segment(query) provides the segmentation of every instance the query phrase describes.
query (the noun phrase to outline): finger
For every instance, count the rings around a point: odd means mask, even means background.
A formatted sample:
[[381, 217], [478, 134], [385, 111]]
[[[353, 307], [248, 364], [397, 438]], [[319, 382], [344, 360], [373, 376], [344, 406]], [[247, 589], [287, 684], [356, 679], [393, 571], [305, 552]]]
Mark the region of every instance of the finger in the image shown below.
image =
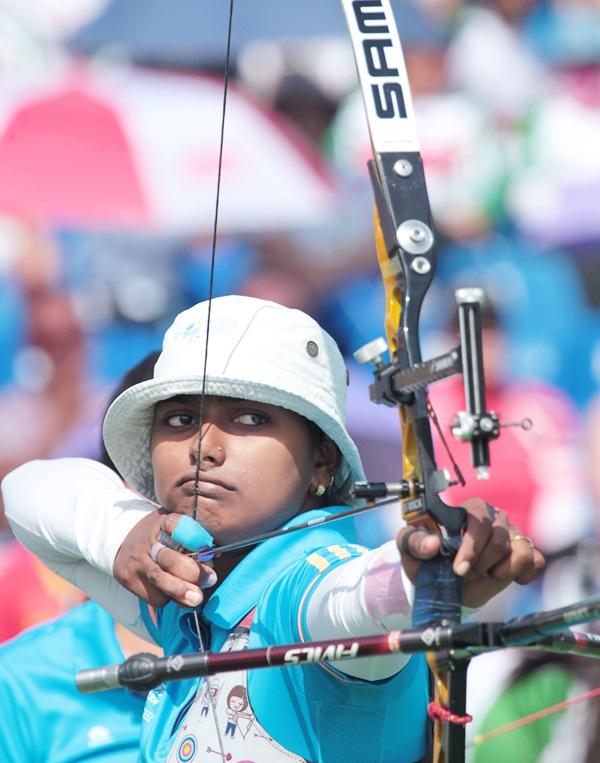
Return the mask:
[[526, 584], [531, 582], [542, 573], [545, 567], [545, 560], [542, 553], [534, 547], [532, 542], [524, 536], [513, 532], [515, 528], [511, 526], [512, 539], [510, 544], [511, 550], [510, 554], [488, 570], [485, 576], [480, 576], [474, 571], [466, 577], [464, 589], [464, 603], [468, 606], [480, 606], [504, 589], [514, 581], [520, 584]]
[[[171, 549], [163, 545], [159, 552], [152, 557], [155, 562], [160, 566], [162, 570], [174, 576], [203, 588], [211, 587], [217, 583], [217, 576], [214, 570], [211, 562], [204, 562], [200, 563], [191, 555], [185, 554]], [[156, 544], [152, 547], [154, 551], [156, 546], [161, 544]]]
[[433, 534], [425, 528], [406, 527], [398, 535], [396, 540], [398, 548], [400, 552], [402, 564], [405, 571], [410, 580], [415, 581], [420, 566], [422, 561], [434, 557], [439, 553], [441, 545], [439, 535]]
[[542, 553], [535, 547], [534, 542], [528, 537], [518, 532], [512, 535], [511, 540], [511, 544], [513, 564], [514, 581], [520, 584], [526, 584], [531, 582], [541, 574], [545, 567], [546, 562]]
[[488, 538], [486, 543], [478, 557], [472, 562], [472, 570], [482, 575], [485, 575], [506, 557], [512, 553], [509, 526], [505, 516], [498, 518], [497, 525], [492, 527], [492, 531]]
[[176, 528], [180, 518], [180, 515], [176, 513], [169, 513], [162, 516], [160, 520], [161, 529], [165, 530], [169, 535], [172, 535]]
[[168, 601], [167, 597], [157, 588], [150, 583], [145, 577], [137, 573], [133, 575], [126, 569], [115, 573], [115, 579], [125, 588], [130, 591], [136, 596], [142, 599], [152, 606], [157, 607], [163, 607]]
[[201, 569], [197, 562], [189, 556], [164, 546], [154, 558], [157, 565], [164, 571], [187, 582], [198, 584], [201, 577]]
[[511, 553], [510, 541], [511, 533], [511, 526], [505, 513], [478, 499], [471, 499], [463, 504], [467, 510], [467, 520], [462, 541], [453, 565], [456, 573], [463, 576], [476, 573], [486, 575], [489, 569], [493, 567], [505, 557]]
[[418, 528], [411, 527], [403, 529], [398, 535], [397, 542], [401, 554], [410, 556], [413, 560], [420, 561], [430, 559], [436, 556], [440, 550], [441, 544], [439, 535], [426, 528]]
[[490, 577], [502, 582], [510, 582], [514, 581], [525, 583], [529, 582], [539, 575], [545, 565], [544, 557], [534, 546], [532, 541], [525, 536], [513, 532], [510, 543], [511, 553], [489, 570]]
[[170, 601], [167, 596], [147, 580], [137, 576], [135, 579], [127, 580], [119, 580], [119, 582], [136, 596], [142, 599], [154, 607], [162, 607]]
[[508, 586], [509, 582], [501, 582], [489, 577], [479, 577], [471, 583], [466, 579], [463, 591], [463, 602], [464, 606], [478, 608], [495, 596]]
[[[149, 560], [149, 564], [145, 571], [145, 578], [148, 583], [169, 599], [174, 601], [180, 605], [186, 607], [194, 607], [199, 605], [203, 601], [204, 596], [200, 588], [199, 584], [183, 579], [164, 570], [159, 564], [155, 564]], [[161, 558], [165, 552], [164, 551], [160, 553]]]
[[468, 499], [462, 505], [466, 510], [466, 522], [461, 543], [455, 557], [453, 567], [456, 574], [463, 576], [469, 573], [472, 568], [476, 566], [477, 561], [484, 550], [492, 533], [494, 523], [499, 518], [490, 509], [489, 505], [480, 499]]
[[218, 577], [216, 572], [212, 566], [212, 561], [207, 563], [201, 563], [199, 566], [201, 567], [201, 571], [200, 588], [206, 589], [210, 588], [216, 585], [218, 581]]
[[525, 585], [536, 579], [544, 570], [546, 566], [546, 561], [542, 553], [536, 548], [533, 551], [533, 559], [532, 564], [529, 569], [515, 578], [515, 582], [521, 585]]

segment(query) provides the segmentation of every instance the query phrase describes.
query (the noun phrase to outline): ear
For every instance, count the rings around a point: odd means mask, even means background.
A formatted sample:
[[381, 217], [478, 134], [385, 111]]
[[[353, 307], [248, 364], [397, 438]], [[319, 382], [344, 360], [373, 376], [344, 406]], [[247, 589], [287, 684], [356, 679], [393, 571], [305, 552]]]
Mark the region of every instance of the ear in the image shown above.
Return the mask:
[[311, 492], [315, 495], [324, 495], [330, 487], [341, 461], [341, 455], [335, 443], [324, 434], [316, 445], [315, 452], [315, 464], [311, 481]]

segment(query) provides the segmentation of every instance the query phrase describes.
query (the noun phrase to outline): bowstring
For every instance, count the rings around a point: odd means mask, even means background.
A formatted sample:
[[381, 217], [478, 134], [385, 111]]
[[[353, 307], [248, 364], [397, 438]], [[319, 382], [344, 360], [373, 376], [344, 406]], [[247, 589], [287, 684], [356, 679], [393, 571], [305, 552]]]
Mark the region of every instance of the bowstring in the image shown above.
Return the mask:
[[202, 430], [204, 421], [207, 367], [210, 325], [211, 319], [218, 230], [224, 146], [225, 128], [225, 123], [230, 74], [232, 29], [234, 6], [234, 0], [229, 0], [225, 68], [220, 130], [217, 175], [215, 205], [212, 236], [209, 278], [208, 303], [202, 386], [200, 400], [198, 430], [198, 440], [196, 454], [194, 489], [194, 498], [192, 514], [192, 518], [196, 520], [198, 508], [198, 491], [201, 463], [201, 452]]
[[[195, 457], [194, 499], [193, 503], [192, 518], [196, 520], [198, 511], [199, 487], [201, 463], [202, 432], [204, 420], [208, 353], [215, 271], [222, 175], [226, 116], [230, 74], [232, 30], [234, 7], [234, 0], [229, 0], [226, 51], [219, 143], [215, 204], [212, 235], [209, 277], [208, 302], [202, 385], [198, 418], [197, 445]], [[216, 698], [211, 697], [209, 684], [207, 690], [211, 708], [211, 713], [217, 737], [221, 757], [226, 760], [223, 742], [220, 732], [216, 710]], [[197, 633], [199, 647], [201, 652], [206, 650], [197, 611], [194, 607], [193, 615]]]
[[557, 713], [582, 702], [590, 701], [600, 695], [600, 687], [597, 687], [538, 711], [529, 714], [490, 731], [475, 736], [473, 740], [465, 745], [468, 750], [479, 746], [490, 740], [531, 724], [548, 716]]

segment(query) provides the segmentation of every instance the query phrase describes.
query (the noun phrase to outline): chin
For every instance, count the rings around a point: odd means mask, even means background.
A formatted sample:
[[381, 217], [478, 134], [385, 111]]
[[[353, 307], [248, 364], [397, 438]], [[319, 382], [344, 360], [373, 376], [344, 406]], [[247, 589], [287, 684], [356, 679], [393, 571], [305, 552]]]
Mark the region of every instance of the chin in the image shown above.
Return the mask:
[[193, 502], [188, 499], [180, 500], [172, 499], [161, 503], [161, 507], [168, 513], [175, 513], [181, 515], [186, 515], [193, 516], [194, 510]]

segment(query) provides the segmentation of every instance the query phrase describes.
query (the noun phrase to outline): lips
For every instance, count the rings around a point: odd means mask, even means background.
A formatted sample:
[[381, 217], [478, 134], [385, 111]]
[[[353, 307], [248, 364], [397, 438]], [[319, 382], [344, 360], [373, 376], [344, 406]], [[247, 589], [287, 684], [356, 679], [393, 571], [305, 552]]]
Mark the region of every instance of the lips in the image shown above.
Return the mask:
[[223, 481], [213, 477], [209, 477], [200, 473], [197, 477], [196, 474], [186, 475], [179, 480], [176, 487], [183, 487], [186, 491], [190, 490], [194, 492], [198, 491], [201, 495], [205, 494], [210, 495], [225, 491], [232, 491], [236, 489], [233, 486]]

